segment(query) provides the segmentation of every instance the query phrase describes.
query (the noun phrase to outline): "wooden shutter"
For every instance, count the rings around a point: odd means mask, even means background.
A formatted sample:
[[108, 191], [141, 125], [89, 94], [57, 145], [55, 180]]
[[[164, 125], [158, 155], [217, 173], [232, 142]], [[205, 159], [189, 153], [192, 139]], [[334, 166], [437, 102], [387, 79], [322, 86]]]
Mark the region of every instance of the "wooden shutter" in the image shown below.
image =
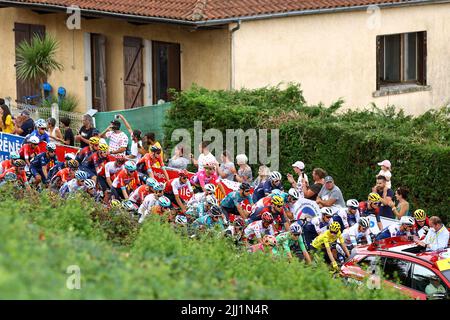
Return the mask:
[[[174, 89], [180, 92], [181, 88], [181, 81], [180, 72], [181, 74], [180, 65], [180, 45], [175, 43], [171, 43], [168, 48], [168, 89]], [[172, 98], [168, 93], [168, 101], [172, 100]]]
[[418, 41], [418, 79], [419, 84], [424, 85], [428, 84], [427, 83], [427, 76], [426, 78], [427, 72], [427, 36], [426, 32], [419, 32], [417, 37]]
[[[15, 23], [13, 30], [15, 34], [15, 47], [17, 48], [19, 44], [23, 41], [30, 41], [35, 34], [42, 36], [46, 35], [45, 34], [45, 26], [41, 25], [33, 25], [29, 24]], [[36, 95], [41, 93], [40, 84], [38, 81], [34, 81], [30, 80], [22, 81], [16, 78], [16, 102], [24, 102], [23, 99], [24, 96]], [[16, 60], [17, 63], [17, 57]]]
[[152, 41], [153, 51], [152, 57], [153, 59], [152, 63], [153, 65], [152, 69], [153, 75], [153, 99], [155, 104], [160, 98], [166, 101], [170, 101], [172, 97], [169, 96], [168, 89], [172, 88], [181, 91], [181, 73], [180, 50], [180, 45], [177, 43], [172, 43]]
[[124, 37], [124, 104], [126, 109], [143, 106], [143, 89], [144, 85], [143, 78], [143, 42], [141, 38], [128, 37]]
[[384, 37], [382, 36], [377, 36], [376, 39], [376, 90], [379, 90], [382, 82], [383, 82], [384, 72]]

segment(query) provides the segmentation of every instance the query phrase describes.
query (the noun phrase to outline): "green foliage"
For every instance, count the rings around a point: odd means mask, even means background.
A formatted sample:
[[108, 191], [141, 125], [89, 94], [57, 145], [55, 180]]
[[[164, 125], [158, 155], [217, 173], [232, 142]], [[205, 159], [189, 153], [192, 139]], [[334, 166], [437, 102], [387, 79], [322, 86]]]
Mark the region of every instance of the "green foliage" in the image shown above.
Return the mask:
[[[139, 230], [133, 220], [120, 213], [116, 216], [105, 211], [91, 200], [80, 196], [64, 201], [45, 193], [26, 196], [22, 199], [3, 189], [0, 195], [0, 224], [2, 228], [0, 235], [0, 290], [3, 299], [352, 299], [401, 299], [406, 298], [388, 288], [371, 291], [363, 287], [346, 286], [340, 279], [331, 279], [327, 268], [321, 264], [311, 267], [297, 261], [290, 263], [283, 259], [273, 260], [267, 256], [237, 251], [235, 247], [225, 239], [206, 235], [197, 240], [191, 239], [174, 230], [173, 226], [161, 223], [159, 217], [149, 217]], [[79, 267], [81, 278], [81, 290], [71, 290], [66, 287], [67, 283], [74, 284], [70, 265]]]
[[[304, 161], [307, 165], [306, 170], [310, 177], [313, 168], [322, 167], [333, 175], [345, 198], [365, 199], [375, 184], [375, 177], [379, 170], [377, 162], [388, 158], [393, 164], [393, 189], [403, 185], [410, 189], [410, 211], [419, 208], [425, 209], [429, 215], [440, 215], [446, 222], [450, 222], [450, 213], [447, 208], [450, 201], [450, 186], [447, 182], [450, 177], [450, 109], [431, 110], [418, 117], [406, 116], [403, 111], [392, 106], [382, 109], [373, 104], [371, 110], [341, 112], [343, 100], [336, 101], [328, 109], [322, 105], [314, 106], [307, 106], [299, 85], [292, 84], [284, 91], [278, 87], [253, 90], [227, 91], [211, 91], [195, 86], [192, 89], [177, 93], [171, 109], [167, 114], [165, 127], [166, 147], [177, 143], [169, 140], [174, 129], [183, 128], [193, 131], [194, 121], [202, 121], [203, 130], [214, 128], [221, 130], [225, 135], [225, 129], [278, 128], [280, 136], [280, 170], [284, 173], [293, 173], [291, 164], [298, 160]], [[257, 172], [257, 165], [252, 165], [253, 173]]]
[[78, 98], [74, 95], [70, 94], [67, 94], [64, 98], [59, 101], [58, 102], [58, 97], [54, 96], [51, 96], [51, 98], [47, 100], [48, 99], [44, 99], [42, 103], [42, 107], [45, 107], [50, 108], [53, 103], [59, 104], [58, 105], [60, 110], [70, 112], [74, 111], [77, 107], [79, 103], [79, 102]]

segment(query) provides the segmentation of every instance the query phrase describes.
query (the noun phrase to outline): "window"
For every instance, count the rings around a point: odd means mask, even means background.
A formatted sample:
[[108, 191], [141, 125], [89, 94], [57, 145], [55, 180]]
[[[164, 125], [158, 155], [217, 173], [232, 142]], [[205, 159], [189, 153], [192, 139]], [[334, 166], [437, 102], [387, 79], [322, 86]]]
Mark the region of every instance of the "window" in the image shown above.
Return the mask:
[[405, 286], [410, 287], [409, 274], [411, 266], [411, 263], [400, 259], [394, 258], [386, 258], [384, 266], [384, 276], [387, 280], [398, 283]]
[[381, 264], [380, 262], [382, 258], [378, 256], [374, 255], [369, 255], [367, 256], [358, 262], [358, 264], [361, 268], [361, 269], [366, 271], [370, 270], [371, 266], [375, 266], [374, 265], [378, 266]]
[[427, 268], [417, 264], [413, 264], [412, 285], [411, 287], [416, 290], [426, 293], [427, 295], [431, 295], [433, 293], [446, 293], [445, 285], [437, 276], [435, 273]]
[[409, 84], [426, 85], [426, 32], [415, 32], [411, 33], [377, 36], [377, 90], [384, 86], [403, 84]]

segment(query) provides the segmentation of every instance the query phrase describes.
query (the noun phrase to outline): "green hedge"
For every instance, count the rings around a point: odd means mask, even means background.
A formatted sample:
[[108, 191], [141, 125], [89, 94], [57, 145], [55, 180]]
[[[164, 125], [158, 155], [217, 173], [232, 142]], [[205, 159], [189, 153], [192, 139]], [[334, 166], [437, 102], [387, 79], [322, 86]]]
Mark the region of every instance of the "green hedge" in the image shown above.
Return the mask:
[[[351, 198], [365, 199], [375, 183], [375, 177], [379, 170], [377, 162], [388, 158], [393, 164], [393, 188], [404, 186], [409, 187], [411, 210], [423, 208], [431, 215], [440, 215], [446, 222], [450, 222], [450, 213], [448, 209], [450, 202], [450, 115], [449, 109], [432, 110], [418, 117], [407, 116], [392, 106], [382, 110], [373, 105], [371, 110], [340, 112], [343, 101], [339, 100], [329, 106], [307, 106], [299, 85], [291, 84], [284, 91], [278, 87], [254, 90], [224, 91], [211, 91], [195, 86], [191, 89], [177, 94], [172, 106], [167, 115], [165, 127], [166, 146], [170, 147], [177, 142], [170, 141], [172, 131], [177, 128], [185, 128], [193, 131], [194, 121], [202, 121], [203, 130], [214, 127], [225, 133], [225, 129], [278, 128], [280, 133], [280, 170], [284, 174], [292, 171], [291, 164], [298, 160], [304, 161], [310, 178], [312, 169], [320, 166], [334, 176], [337, 184], [342, 190], [346, 199]], [[253, 173], [257, 173], [257, 165], [253, 165]]]

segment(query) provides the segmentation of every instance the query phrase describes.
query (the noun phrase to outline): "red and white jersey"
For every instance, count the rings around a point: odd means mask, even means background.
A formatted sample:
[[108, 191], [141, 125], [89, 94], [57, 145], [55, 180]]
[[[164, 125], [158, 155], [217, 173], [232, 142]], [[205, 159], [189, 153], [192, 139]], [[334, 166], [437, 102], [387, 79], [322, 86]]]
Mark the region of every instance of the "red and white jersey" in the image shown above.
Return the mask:
[[186, 183], [184, 183], [184, 184], [180, 182], [180, 178], [173, 178], [175, 179], [171, 179], [167, 184], [165, 189], [164, 192], [167, 193], [173, 192], [174, 195], [179, 195], [179, 191], [184, 188], [186, 188], [191, 192], [189, 193], [193, 193], [193, 189], [188, 179]]
[[144, 199], [138, 210], [138, 212], [140, 215], [139, 221], [138, 221], [140, 224], [149, 213], [149, 210], [155, 205], [157, 200], [158, 200], [157, 196], [154, 195], [156, 194], [148, 194]]
[[115, 161], [111, 161], [105, 164], [105, 178], [109, 178], [112, 180], [114, 180], [115, 175], [121, 170], [123, 169], [123, 165], [119, 166], [116, 166], [116, 162]]
[[141, 185], [136, 189], [129, 195], [129, 200], [130, 200], [138, 205], [140, 205], [143, 201], [146, 196], [150, 194], [150, 190], [149, 186], [145, 185]]
[[262, 220], [258, 220], [253, 222], [248, 225], [244, 231], [244, 236], [249, 239], [252, 239], [256, 237], [258, 239], [262, 238], [265, 235], [275, 235], [275, 232], [271, 223], [268, 227], [269, 228], [264, 228]]

